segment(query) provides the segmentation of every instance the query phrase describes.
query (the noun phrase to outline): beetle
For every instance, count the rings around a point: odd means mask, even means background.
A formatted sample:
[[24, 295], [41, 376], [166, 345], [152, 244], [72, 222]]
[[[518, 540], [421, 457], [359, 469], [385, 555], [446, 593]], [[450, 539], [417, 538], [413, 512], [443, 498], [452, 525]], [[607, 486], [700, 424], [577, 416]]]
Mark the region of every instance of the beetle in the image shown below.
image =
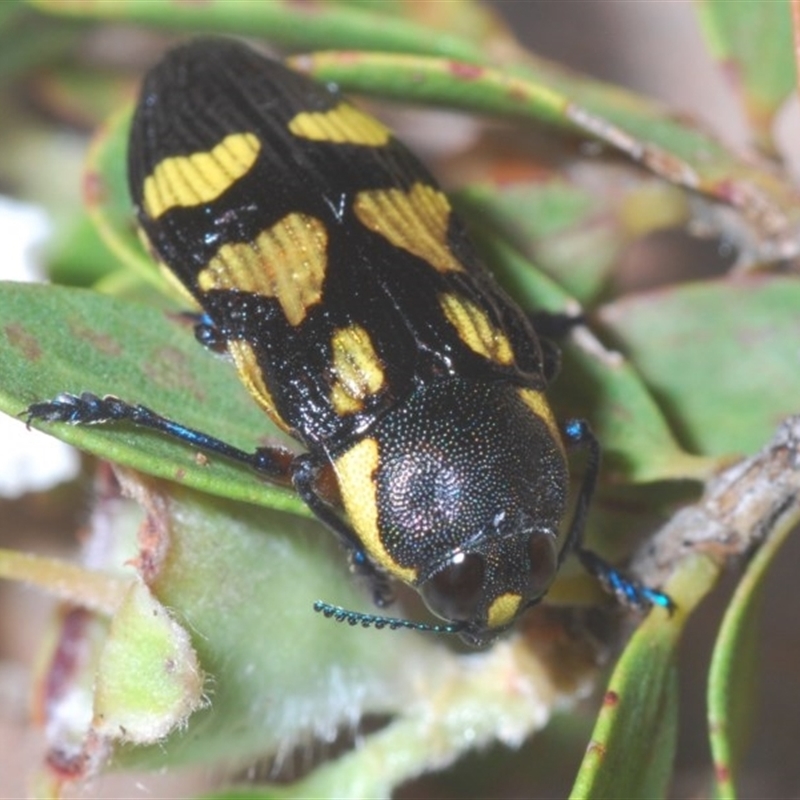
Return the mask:
[[[123, 422], [150, 427], [201, 449], [243, 462], [274, 482], [291, 483], [309, 508], [346, 545], [355, 569], [369, 577], [377, 606], [391, 602], [391, 579], [415, 587], [441, 626], [317, 605], [327, 615], [357, 623], [453, 632], [475, 646], [490, 641], [545, 595], [563, 561], [572, 551], [605, 586], [630, 605], [672, 607], [668, 596], [623, 575], [583, 545], [584, 526], [599, 467], [600, 447], [584, 420], [556, 421], [544, 392], [555, 371], [554, 351], [481, 263], [449, 201], [431, 175], [382, 123], [350, 104], [333, 85], [321, 85], [235, 40], [203, 37], [173, 49], [146, 75], [132, 123], [128, 157], [129, 185], [142, 237], [161, 266], [199, 310], [194, 333], [204, 346], [227, 351], [247, 389], [266, 414], [305, 448], [299, 456], [273, 446], [247, 452], [114, 396], [64, 394], [28, 407], [28, 418], [77, 424]], [[573, 517], [559, 546], [569, 487], [568, 449], [586, 447], [588, 458]]]

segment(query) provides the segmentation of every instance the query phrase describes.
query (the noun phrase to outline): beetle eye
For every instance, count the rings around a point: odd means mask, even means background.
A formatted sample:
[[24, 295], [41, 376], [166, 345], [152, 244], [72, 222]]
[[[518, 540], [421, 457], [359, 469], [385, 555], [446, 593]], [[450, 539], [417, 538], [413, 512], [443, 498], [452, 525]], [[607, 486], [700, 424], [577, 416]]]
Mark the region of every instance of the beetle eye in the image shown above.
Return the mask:
[[558, 564], [558, 560], [555, 537], [549, 534], [535, 533], [529, 539], [528, 548], [530, 563], [530, 570], [528, 582], [528, 596], [532, 599], [539, 598], [546, 592], [556, 575]]
[[474, 616], [483, 597], [483, 583], [485, 572], [484, 560], [481, 555], [473, 554], [458, 554], [448, 565], [425, 582], [420, 588], [420, 593], [431, 612], [442, 618], [453, 621], [466, 621]]

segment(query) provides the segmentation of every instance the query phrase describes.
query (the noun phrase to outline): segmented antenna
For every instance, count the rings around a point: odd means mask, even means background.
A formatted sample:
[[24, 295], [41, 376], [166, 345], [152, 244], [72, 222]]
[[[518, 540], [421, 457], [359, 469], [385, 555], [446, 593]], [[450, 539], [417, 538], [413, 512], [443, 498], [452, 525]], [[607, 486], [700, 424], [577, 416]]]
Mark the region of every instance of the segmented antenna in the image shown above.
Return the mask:
[[465, 626], [463, 623], [451, 624], [433, 624], [414, 622], [404, 619], [368, 614], [349, 610], [319, 600], [314, 603], [314, 610], [322, 614], [329, 619], [333, 619], [338, 622], [346, 622], [352, 626], [360, 625], [365, 628], [373, 627], [379, 629], [386, 627], [392, 630], [400, 628], [426, 632], [450, 634], [463, 632]]

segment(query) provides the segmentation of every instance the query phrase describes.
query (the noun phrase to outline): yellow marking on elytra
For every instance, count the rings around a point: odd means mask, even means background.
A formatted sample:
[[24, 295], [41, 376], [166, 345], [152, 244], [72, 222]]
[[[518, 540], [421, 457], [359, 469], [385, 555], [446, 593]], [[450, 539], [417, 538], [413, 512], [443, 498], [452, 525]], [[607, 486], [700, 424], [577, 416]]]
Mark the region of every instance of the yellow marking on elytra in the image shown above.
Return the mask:
[[215, 200], [251, 169], [257, 158], [261, 147], [258, 137], [251, 133], [234, 133], [227, 136], [208, 152], [198, 152], [188, 155], [170, 156], [161, 161], [144, 181], [143, 190], [143, 207], [146, 214], [154, 221], [173, 207], [192, 207]]
[[560, 429], [544, 393], [537, 390], [526, 388], [521, 388], [517, 390], [522, 400], [531, 411], [545, 423], [553, 439], [557, 444], [563, 455], [566, 459], [566, 453]]
[[381, 541], [378, 516], [377, 484], [374, 478], [380, 459], [378, 442], [374, 439], [368, 438], [360, 441], [336, 459], [333, 464], [343, 503], [352, 526], [372, 561], [392, 575], [412, 584], [417, 578], [417, 570], [399, 566], [392, 558]]
[[341, 415], [358, 411], [363, 408], [363, 401], [380, 390], [385, 380], [381, 363], [367, 331], [361, 326], [354, 324], [345, 328], [337, 329], [332, 336], [332, 369], [334, 380], [331, 392], [331, 401], [336, 412]]
[[471, 350], [488, 359], [502, 365], [509, 365], [513, 363], [514, 357], [510, 342], [504, 332], [492, 324], [486, 312], [469, 300], [456, 294], [444, 294], [439, 297], [440, 306], [446, 317], [456, 330], [460, 338]]
[[331, 110], [318, 112], [305, 111], [298, 114], [287, 124], [290, 132], [299, 137], [314, 141], [324, 141], [377, 147], [387, 144], [391, 135], [391, 131], [376, 119], [343, 101]]
[[492, 603], [488, 611], [487, 626], [492, 629], [508, 625], [515, 617], [518, 612], [522, 598], [520, 594], [516, 593], [506, 593], [496, 598]]
[[261, 232], [253, 242], [244, 242], [222, 245], [197, 278], [199, 288], [204, 291], [217, 289], [245, 291], [277, 299], [289, 323], [295, 327], [302, 322], [309, 308], [321, 300], [327, 262], [327, 235], [325, 225], [320, 220], [301, 213], [292, 213], [283, 218], [272, 227]]
[[286, 432], [290, 432], [289, 427], [279, 414], [271, 394], [263, 379], [263, 373], [252, 346], [248, 342], [241, 340], [230, 340], [226, 345], [234, 361], [241, 380], [250, 394], [273, 421]]
[[395, 246], [404, 249], [424, 260], [440, 272], [463, 271], [464, 267], [453, 255], [448, 246], [447, 236], [451, 207], [446, 195], [435, 187], [416, 182], [408, 192], [400, 189], [381, 189], [360, 192], [355, 198], [354, 209], [357, 217], [364, 226], [382, 236]]

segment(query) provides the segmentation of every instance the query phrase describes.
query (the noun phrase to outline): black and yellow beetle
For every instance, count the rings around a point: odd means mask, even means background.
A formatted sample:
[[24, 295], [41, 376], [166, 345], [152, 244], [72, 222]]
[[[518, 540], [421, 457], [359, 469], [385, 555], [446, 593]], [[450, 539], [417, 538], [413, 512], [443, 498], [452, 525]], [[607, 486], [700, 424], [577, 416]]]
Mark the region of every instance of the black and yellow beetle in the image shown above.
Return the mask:
[[[129, 154], [129, 183], [141, 230], [151, 252], [202, 310], [195, 334], [204, 345], [227, 350], [248, 390], [268, 415], [307, 449], [299, 456], [271, 447], [248, 453], [115, 397], [64, 394], [28, 408], [29, 419], [78, 423], [124, 421], [157, 429], [208, 451], [244, 462], [274, 481], [291, 482], [312, 511], [333, 530], [349, 550], [354, 566], [371, 577], [377, 605], [389, 602], [388, 578], [415, 586], [431, 611], [449, 624], [434, 626], [318, 605], [327, 614], [356, 623], [456, 632], [473, 645], [492, 639], [546, 593], [562, 561], [572, 551], [611, 590], [631, 605], [671, 607], [668, 596], [628, 579], [582, 546], [583, 526], [598, 470], [599, 448], [587, 425], [578, 419], [558, 424], [544, 395], [551, 362], [525, 314], [503, 292], [480, 263], [444, 193], [417, 159], [382, 124], [345, 101], [334, 86], [322, 86], [230, 39], [200, 39], [171, 51], [146, 77], [132, 125]], [[568, 487], [567, 447], [588, 446], [588, 466], [568, 532], [558, 546]]]

